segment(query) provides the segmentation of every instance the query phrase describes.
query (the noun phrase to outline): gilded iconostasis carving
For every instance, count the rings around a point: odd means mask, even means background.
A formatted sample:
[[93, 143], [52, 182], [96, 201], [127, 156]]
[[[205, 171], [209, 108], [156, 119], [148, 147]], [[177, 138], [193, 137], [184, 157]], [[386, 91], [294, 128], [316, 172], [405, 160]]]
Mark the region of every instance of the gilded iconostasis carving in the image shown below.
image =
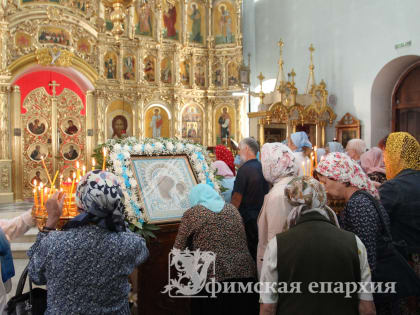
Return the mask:
[[[6, 137], [1, 138], [0, 147], [12, 148], [2, 155], [12, 160], [22, 154], [24, 161], [12, 164], [16, 175], [20, 173], [25, 179], [24, 190], [28, 193], [34, 180], [46, 182], [46, 173], [40, 165], [39, 157], [44, 157], [47, 168], [53, 173], [60, 164], [69, 175], [75, 161], [80, 161], [89, 165], [89, 157], [95, 145], [108, 139], [130, 136], [141, 137], [182, 137], [209, 146], [217, 145], [227, 136], [237, 140], [241, 138], [241, 118], [245, 112], [244, 98], [231, 95], [242, 90], [239, 80], [239, 69], [243, 63], [242, 56], [241, 12], [242, 0], [142, 0], [124, 1], [130, 4], [124, 8], [125, 17], [121, 24], [124, 32], [116, 37], [111, 19], [112, 8], [102, 1], [54, 0], [8, 0], [0, 17], [2, 24], [0, 28], [1, 76], [0, 83], [2, 99], [9, 99], [10, 117], [2, 110], [0, 119], [21, 124], [5, 131]], [[63, 74], [80, 86], [86, 98], [86, 112], [78, 112], [70, 105], [77, 103], [73, 95], [57, 95], [52, 98], [52, 93], [39, 91], [27, 94], [25, 99], [20, 99], [19, 88], [13, 84], [22, 73], [38, 70], [43, 68]], [[29, 103], [36, 107], [35, 94], [37, 98], [44, 98], [42, 110], [25, 115], [17, 108]], [[56, 105], [57, 113], [51, 113], [52, 101], [62, 102]], [[69, 113], [60, 113], [61, 108], [67, 108]], [[52, 115], [59, 115], [59, 119], [52, 119]]]

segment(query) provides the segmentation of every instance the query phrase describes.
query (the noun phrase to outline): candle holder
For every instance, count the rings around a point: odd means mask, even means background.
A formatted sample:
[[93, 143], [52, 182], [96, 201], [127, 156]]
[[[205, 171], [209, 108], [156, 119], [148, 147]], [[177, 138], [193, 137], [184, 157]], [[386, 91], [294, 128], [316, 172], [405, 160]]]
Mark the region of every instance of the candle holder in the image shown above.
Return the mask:
[[[75, 201], [75, 193], [71, 191], [72, 189], [72, 183], [62, 183], [61, 187], [66, 195], [64, 202], [61, 216], [57, 225], [58, 230], [62, 229], [66, 223], [75, 217], [79, 214]], [[45, 201], [43, 204], [36, 202], [32, 209], [32, 216], [34, 217], [37, 226], [40, 231], [43, 229], [47, 221], [48, 217], [47, 210], [46, 212], [45, 204], [48, 198], [45, 195]]]

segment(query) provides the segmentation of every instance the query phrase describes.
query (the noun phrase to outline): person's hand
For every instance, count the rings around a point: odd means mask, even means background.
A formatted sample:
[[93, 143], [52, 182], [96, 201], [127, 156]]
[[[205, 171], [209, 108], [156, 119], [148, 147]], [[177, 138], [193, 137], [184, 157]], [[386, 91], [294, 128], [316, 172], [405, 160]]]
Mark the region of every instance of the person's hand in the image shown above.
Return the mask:
[[46, 227], [51, 229], [55, 229], [62, 213], [62, 210], [65, 198], [65, 194], [57, 191], [47, 200], [46, 205], [47, 215], [48, 213], [48, 218], [46, 223]]

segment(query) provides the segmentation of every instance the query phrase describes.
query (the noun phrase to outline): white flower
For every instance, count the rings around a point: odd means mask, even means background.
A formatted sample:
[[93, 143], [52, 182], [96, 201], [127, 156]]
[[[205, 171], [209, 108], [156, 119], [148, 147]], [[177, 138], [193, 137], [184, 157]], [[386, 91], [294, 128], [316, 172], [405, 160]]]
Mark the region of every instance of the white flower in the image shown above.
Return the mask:
[[110, 153], [110, 159], [114, 161], [117, 160], [118, 160], [118, 154], [114, 151]]
[[160, 151], [162, 151], [164, 147], [162, 143], [161, 142], [157, 142], [156, 144], [155, 142], [155, 150], [159, 152]]
[[172, 142], [167, 142], [166, 145], [167, 150], [171, 152], [172, 151], [174, 150], [174, 144], [173, 146]]
[[126, 143], [123, 147], [124, 152], [125, 151], [129, 151], [130, 150], [130, 146], [127, 144]]
[[134, 145], [133, 149], [135, 153], [143, 153], [141, 152], [142, 150], [142, 146], [139, 144], [135, 144], [137, 145]]
[[129, 178], [133, 176], [133, 172], [129, 169], [127, 169], [126, 172], [126, 174]]
[[125, 159], [129, 159], [130, 157], [130, 153], [127, 149], [127, 151], [124, 151], [123, 154]]
[[186, 145], [186, 149], [191, 152], [194, 151], [194, 145], [193, 145], [189, 143], [187, 144]]
[[114, 151], [120, 151], [121, 149], [121, 145], [117, 143], [117, 144], [114, 145], [113, 148]]
[[201, 172], [198, 176], [199, 179], [202, 183], [204, 181], [205, 183], [206, 179], [206, 178], [204, 174], [202, 173]]
[[130, 184], [132, 188], [135, 188], [137, 186], [137, 182], [134, 178], [130, 178], [129, 181]]
[[153, 147], [148, 143], [147, 143], [144, 148], [145, 153], [149, 154], [153, 152]]
[[117, 168], [121, 168], [122, 167], [122, 163], [121, 162], [119, 159], [111, 159], [113, 160], [113, 164], [115, 169]]
[[176, 146], [176, 152], [180, 154], [180, 153], [184, 153], [184, 145], [181, 143], [177, 143]]

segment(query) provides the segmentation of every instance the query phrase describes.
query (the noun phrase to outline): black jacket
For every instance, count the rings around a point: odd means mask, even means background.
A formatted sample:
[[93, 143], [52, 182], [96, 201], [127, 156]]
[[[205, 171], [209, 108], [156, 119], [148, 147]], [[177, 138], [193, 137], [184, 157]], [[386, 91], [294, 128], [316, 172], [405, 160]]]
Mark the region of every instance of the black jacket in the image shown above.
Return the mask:
[[405, 169], [398, 174], [394, 179], [388, 181], [381, 185], [379, 191], [382, 204], [389, 214], [391, 226], [391, 233], [394, 240], [397, 241], [403, 240], [408, 244], [408, 253], [420, 253], [420, 170]]

